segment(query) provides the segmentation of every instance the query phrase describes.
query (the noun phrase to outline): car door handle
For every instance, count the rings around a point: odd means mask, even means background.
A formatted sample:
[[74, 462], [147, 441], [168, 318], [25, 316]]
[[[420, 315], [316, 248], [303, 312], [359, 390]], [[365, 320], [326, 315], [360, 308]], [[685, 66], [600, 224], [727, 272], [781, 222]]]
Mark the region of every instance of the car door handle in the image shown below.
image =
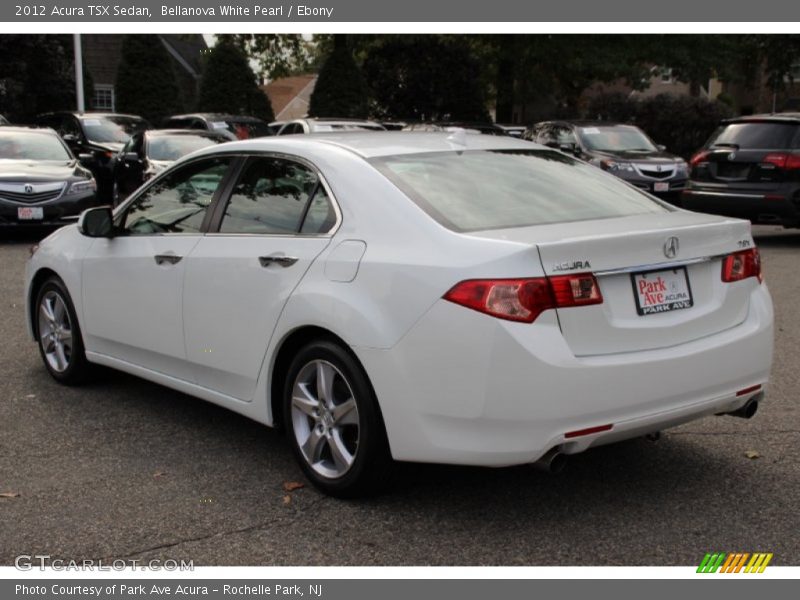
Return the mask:
[[266, 256], [257, 257], [262, 267], [268, 267], [273, 264], [277, 264], [285, 268], [290, 266], [294, 264], [299, 260], [297, 257], [293, 257], [276, 255]]
[[154, 259], [157, 265], [172, 264], [176, 264], [181, 261], [183, 257], [173, 254], [162, 254], [160, 255], [155, 255]]

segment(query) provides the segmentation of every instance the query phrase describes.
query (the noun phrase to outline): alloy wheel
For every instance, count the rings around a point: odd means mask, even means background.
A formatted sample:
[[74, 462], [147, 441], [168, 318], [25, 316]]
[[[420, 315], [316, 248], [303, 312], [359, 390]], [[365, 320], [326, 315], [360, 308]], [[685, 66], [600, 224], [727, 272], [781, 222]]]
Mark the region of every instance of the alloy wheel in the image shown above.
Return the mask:
[[39, 342], [46, 360], [51, 369], [58, 373], [64, 373], [69, 367], [72, 360], [74, 344], [73, 339], [73, 328], [65, 301], [59, 293], [50, 290], [42, 298], [39, 306], [38, 317]]
[[358, 449], [360, 428], [358, 406], [350, 384], [340, 370], [328, 361], [317, 359], [308, 363], [299, 371], [292, 388], [291, 413], [293, 432], [303, 458], [316, 473], [326, 478], [335, 479], [344, 476], [353, 465]]

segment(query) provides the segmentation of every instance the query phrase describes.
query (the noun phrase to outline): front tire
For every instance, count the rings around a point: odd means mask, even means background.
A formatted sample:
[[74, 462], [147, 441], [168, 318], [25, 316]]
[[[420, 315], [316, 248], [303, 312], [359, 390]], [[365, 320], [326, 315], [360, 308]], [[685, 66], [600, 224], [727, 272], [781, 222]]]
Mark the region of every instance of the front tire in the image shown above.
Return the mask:
[[347, 350], [332, 341], [320, 340], [308, 344], [300, 350], [290, 365], [284, 390], [284, 422], [295, 457], [309, 480], [324, 493], [341, 498], [350, 498], [375, 493], [382, 490], [388, 480], [391, 462], [385, 430], [373, 390], [361, 366]]
[[45, 366], [52, 377], [61, 384], [76, 385], [85, 380], [89, 370], [89, 364], [85, 356], [81, 333], [77, 318], [70, 296], [61, 280], [53, 276], [41, 286], [37, 294], [35, 319], [40, 354]]

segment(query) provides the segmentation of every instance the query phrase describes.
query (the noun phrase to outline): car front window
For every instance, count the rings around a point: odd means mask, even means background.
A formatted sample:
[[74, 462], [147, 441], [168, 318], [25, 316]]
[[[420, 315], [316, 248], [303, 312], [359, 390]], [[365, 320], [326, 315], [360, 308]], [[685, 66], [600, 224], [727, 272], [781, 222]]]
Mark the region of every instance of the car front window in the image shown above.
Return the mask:
[[127, 209], [120, 228], [126, 235], [146, 235], [180, 233], [199, 233], [207, 211], [226, 173], [231, 161], [229, 158], [214, 158], [194, 162], [172, 172], [155, 182], [139, 195]]
[[184, 156], [192, 152], [225, 141], [219, 138], [197, 135], [174, 135], [170, 136], [153, 136], [148, 141], [147, 153], [149, 158], [156, 161], [175, 161]]
[[147, 128], [147, 124], [144, 120], [125, 117], [87, 117], [82, 120], [82, 125], [87, 139], [92, 142], [101, 143], [125, 143], [134, 132]]
[[61, 162], [71, 160], [71, 156], [62, 143], [53, 134], [37, 133], [3, 132], [0, 136], [0, 159], [11, 160], [56, 161]]
[[615, 152], [654, 152], [658, 149], [645, 134], [637, 128], [632, 126], [596, 126], [594, 127], [583, 127], [578, 130], [583, 145], [589, 150]]

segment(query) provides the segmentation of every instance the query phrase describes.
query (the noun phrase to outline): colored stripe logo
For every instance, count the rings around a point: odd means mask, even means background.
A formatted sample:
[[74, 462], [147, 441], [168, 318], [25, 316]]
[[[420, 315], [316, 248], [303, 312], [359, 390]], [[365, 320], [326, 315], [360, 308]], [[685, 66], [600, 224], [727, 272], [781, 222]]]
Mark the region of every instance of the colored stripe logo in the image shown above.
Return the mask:
[[713, 553], [706, 553], [696, 572], [699, 573], [763, 573], [773, 556], [773, 553], [726, 553], [717, 552]]

